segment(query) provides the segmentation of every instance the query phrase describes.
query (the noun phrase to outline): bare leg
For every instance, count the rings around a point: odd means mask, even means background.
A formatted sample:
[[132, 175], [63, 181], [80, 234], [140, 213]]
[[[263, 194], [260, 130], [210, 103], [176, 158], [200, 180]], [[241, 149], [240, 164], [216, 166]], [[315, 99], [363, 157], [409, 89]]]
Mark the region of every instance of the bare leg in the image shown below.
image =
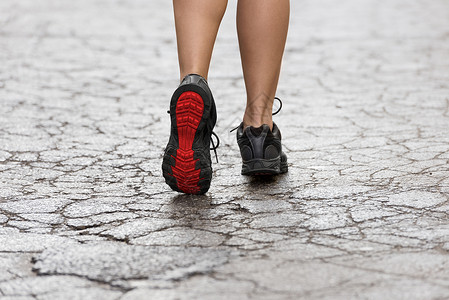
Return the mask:
[[247, 94], [247, 104], [243, 120], [245, 126], [260, 126], [267, 123], [272, 128], [272, 108], [278, 82], [288, 29], [290, 4], [289, 6], [289, 0], [238, 0], [237, 25], [242, 63]]
[[177, 38], [178, 52], [181, 79], [186, 75], [193, 73], [207, 78], [212, 52], [219, 26], [227, 6], [227, 0], [173, 0]]

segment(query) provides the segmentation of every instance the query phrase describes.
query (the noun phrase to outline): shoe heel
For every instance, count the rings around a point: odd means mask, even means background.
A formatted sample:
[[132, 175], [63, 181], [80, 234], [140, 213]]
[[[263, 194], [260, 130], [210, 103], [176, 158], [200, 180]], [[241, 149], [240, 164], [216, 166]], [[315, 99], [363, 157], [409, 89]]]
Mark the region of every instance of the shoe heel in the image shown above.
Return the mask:
[[241, 175], [273, 175], [282, 173], [281, 168], [281, 161], [279, 157], [272, 159], [253, 159], [248, 161], [244, 161], [242, 165], [242, 170]]

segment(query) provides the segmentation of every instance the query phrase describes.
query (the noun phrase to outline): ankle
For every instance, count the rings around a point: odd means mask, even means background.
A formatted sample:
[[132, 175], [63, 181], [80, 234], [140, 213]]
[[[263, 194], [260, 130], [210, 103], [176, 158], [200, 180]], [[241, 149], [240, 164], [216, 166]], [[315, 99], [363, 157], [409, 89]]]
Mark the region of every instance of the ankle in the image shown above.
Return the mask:
[[263, 124], [267, 124], [270, 128], [271, 129], [273, 128], [273, 124], [272, 120], [271, 111], [268, 113], [255, 113], [247, 110], [246, 110], [243, 118], [243, 122], [244, 128], [245, 128], [249, 126], [258, 127], [262, 126]]

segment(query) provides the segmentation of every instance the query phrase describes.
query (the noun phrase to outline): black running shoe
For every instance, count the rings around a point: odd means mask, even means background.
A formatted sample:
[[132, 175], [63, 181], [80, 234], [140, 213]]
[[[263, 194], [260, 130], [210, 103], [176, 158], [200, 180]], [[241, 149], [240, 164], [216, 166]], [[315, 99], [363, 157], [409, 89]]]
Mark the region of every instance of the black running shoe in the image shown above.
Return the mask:
[[237, 141], [240, 149], [242, 160], [242, 175], [274, 175], [288, 172], [287, 157], [282, 150], [281, 139], [281, 134], [276, 124], [274, 122], [272, 131], [269, 126], [265, 124], [257, 128], [250, 126], [243, 128], [243, 121], [237, 129]]
[[209, 189], [212, 175], [212, 171], [210, 151], [210, 144], [212, 132], [216, 122], [217, 117], [215, 103], [211, 92], [205, 79], [197, 74], [190, 74], [185, 77], [172, 96], [170, 104], [171, 128], [171, 134], [165, 152], [162, 165], [163, 175], [166, 182], [173, 190], [190, 194], [205, 194]]

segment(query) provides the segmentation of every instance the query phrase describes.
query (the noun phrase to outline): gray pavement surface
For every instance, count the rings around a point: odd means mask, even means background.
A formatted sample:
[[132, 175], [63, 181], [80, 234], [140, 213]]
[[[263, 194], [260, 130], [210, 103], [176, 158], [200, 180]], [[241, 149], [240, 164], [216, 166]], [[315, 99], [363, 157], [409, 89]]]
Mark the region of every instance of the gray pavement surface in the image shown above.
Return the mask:
[[293, 0], [291, 27], [278, 94], [284, 101], [284, 109], [275, 119], [282, 131], [290, 172], [272, 179], [255, 180], [240, 175], [240, 159], [232, 127], [238, 125], [243, 112], [245, 95], [234, 25], [235, 1], [231, 1], [219, 34], [211, 68], [210, 83], [217, 101], [219, 118], [216, 130], [222, 141], [210, 191], [204, 196], [190, 196], [174, 193], [163, 182], [160, 165], [169, 130], [168, 101], [178, 81], [176, 47], [170, 0], [95, 0], [64, 1], [1, 0], [0, 9], [0, 299], [449, 299], [449, 1], [391, 0]]

